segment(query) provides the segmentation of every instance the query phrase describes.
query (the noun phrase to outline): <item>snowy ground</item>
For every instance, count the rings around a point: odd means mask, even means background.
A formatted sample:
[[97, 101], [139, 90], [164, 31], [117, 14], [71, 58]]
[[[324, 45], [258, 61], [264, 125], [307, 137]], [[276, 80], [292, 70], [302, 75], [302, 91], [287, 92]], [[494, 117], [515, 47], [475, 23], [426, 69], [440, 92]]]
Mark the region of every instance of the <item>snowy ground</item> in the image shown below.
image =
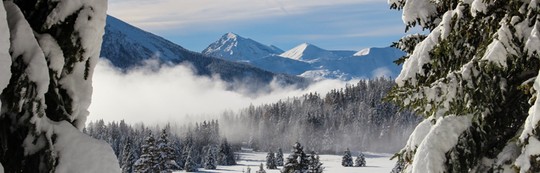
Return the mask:
[[[341, 166], [341, 155], [321, 155], [320, 159], [323, 164], [325, 173], [390, 173], [396, 161], [388, 159], [393, 155], [389, 154], [369, 153], [365, 153], [366, 159], [367, 167], [345, 167]], [[248, 165], [251, 169], [251, 173], [255, 173], [259, 169], [259, 165], [265, 162], [266, 153], [258, 152], [249, 153], [240, 153], [240, 160], [238, 161], [238, 165], [230, 166], [218, 166], [216, 170], [211, 170], [199, 169], [199, 172], [216, 173], [229, 173], [247, 171]], [[279, 170], [264, 170], [268, 173], [279, 173]], [[285, 158], [289, 155], [285, 154]], [[280, 169], [283, 167], [277, 167]], [[352, 158], [355, 159], [356, 157]]]

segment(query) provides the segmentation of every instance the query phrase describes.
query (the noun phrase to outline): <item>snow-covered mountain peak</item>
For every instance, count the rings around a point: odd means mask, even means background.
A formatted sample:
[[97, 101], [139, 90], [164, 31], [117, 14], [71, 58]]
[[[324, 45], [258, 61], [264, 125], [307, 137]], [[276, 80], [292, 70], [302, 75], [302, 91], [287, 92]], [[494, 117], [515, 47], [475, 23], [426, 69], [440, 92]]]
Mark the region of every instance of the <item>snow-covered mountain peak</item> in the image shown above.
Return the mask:
[[312, 44], [308, 43], [303, 43], [281, 54], [280, 56], [296, 60], [309, 61], [315, 60], [318, 59], [329, 59], [339, 57], [330, 51], [320, 48]]
[[290, 50], [295, 50], [293, 49], [305, 51], [308, 50], [314, 50], [325, 51], [325, 50], [315, 45], [305, 42], [297, 46]]
[[220, 39], [215, 42], [211, 44], [202, 52], [203, 54], [229, 60], [236, 61], [250, 61], [268, 56], [268, 55], [279, 54], [283, 52], [282, 50], [274, 46], [270, 46], [264, 45], [251, 39], [242, 37], [234, 33], [230, 32], [223, 35]]
[[367, 48], [363, 49], [354, 54], [353, 56], [364, 56], [369, 54], [371, 49], [372, 48]]
[[391, 47], [387, 47], [381, 48], [374, 47], [370, 48], [367, 48], [359, 51], [354, 54], [354, 56], [359, 57], [364, 56], [368, 56], [387, 57], [399, 57], [403, 56], [403, 52], [395, 48]]
[[226, 37], [228, 39], [237, 39], [237, 37], [239, 37], [237, 34], [230, 32], [226, 34], [222, 37]]

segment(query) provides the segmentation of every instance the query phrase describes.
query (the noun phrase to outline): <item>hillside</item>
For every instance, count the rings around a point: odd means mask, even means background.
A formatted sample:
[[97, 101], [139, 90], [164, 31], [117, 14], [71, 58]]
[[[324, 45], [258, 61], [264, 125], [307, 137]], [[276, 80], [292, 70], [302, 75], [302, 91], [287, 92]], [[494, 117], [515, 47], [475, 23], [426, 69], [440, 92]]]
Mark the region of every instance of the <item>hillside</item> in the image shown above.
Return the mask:
[[237, 85], [232, 85], [233, 82], [249, 83], [248, 87], [253, 90], [257, 90], [264, 87], [275, 79], [275, 80], [284, 85], [296, 85], [301, 87], [307, 85], [308, 81], [300, 77], [274, 73], [254, 67], [244, 63], [231, 62], [188, 50], [163, 38], [135, 27], [111, 16], [107, 16], [107, 20], [103, 42], [100, 56], [108, 60], [115, 66], [125, 71], [131, 68], [142, 65], [145, 60], [156, 59], [162, 63], [175, 65], [177, 64], [188, 63], [193, 66], [197, 75], [209, 76], [218, 75], [224, 80], [231, 83], [231, 89]]

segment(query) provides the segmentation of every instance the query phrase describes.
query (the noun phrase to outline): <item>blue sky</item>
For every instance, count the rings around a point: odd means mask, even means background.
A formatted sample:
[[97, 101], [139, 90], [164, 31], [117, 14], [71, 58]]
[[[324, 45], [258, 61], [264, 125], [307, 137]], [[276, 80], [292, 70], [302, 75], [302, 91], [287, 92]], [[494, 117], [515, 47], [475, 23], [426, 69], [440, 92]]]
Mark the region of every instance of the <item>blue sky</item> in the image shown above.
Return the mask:
[[108, 13], [131, 24], [161, 36], [193, 51], [200, 51], [227, 32], [232, 32], [268, 45], [274, 45], [282, 49], [287, 50], [299, 44], [306, 42], [314, 44], [325, 49], [338, 50], [359, 50], [369, 47], [386, 47], [403, 36], [404, 27], [401, 17], [401, 11], [390, 10], [385, 0], [248, 0], [110, 0]]

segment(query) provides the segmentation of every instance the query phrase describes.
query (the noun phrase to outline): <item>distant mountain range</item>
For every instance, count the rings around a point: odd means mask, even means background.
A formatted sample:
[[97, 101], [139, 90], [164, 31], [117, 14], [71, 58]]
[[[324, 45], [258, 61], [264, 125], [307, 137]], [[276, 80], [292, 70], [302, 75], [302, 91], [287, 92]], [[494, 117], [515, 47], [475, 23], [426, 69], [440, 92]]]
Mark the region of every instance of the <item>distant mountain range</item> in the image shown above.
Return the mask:
[[[131, 68], [142, 65], [146, 60], [153, 59], [165, 64], [170, 64], [174, 65], [184, 63], [189, 63], [194, 67], [196, 75], [208, 76], [219, 75], [219, 77], [230, 84], [231, 90], [238, 86], [242, 86], [246, 90], [259, 91], [266, 88], [272, 82], [277, 82], [283, 85], [295, 85], [301, 87], [309, 85], [309, 80], [298, 76], [271, 72], [266, 70], [261, 69], [248, 64], [225, 60], [212, 57], [215, 55], [207, 55], [196, 52], [190, 51], [163, 38], [135, 27], [111, 16], [108, 16], [100, 56], [110, 61], [115, 66], [125, 71]], [[246, 58], [253, 57], [265, 54], [268, 54], [281, 51], [279, 49], [258, 45], [254, 41], [247, 39], [235, 38], [234, 42], [251, 46], [249, 49], [256, 49], [260, 51], [251, 53], [233, 48], [229, 50], [243, 53], [241, 54], [234, 54]], [[223, 50], [227, 50], [227, 48], [216, 45], [216, 49]], [[234, 61], [240, 61], [240, 58]]]
[[341, 79], [364, 78], [369, 78], [383, 76], [391, 77], [395, 78], [401, 72], [401, 67], [392, 62], [405, 55], [405, 53], [397, 49], [389, 47], [381, 48], [368, 48], [360, 51], [344, 50], [327, 50], [308, 43], [303, 43], [291, 49], [284, 52], [280, 49], [274, 46], [267, 46], [251, 39], [245, 38], [233, 33], [227, 33], [203, 51], [203, 55], [213, 56], [232, 61], [244, 62], [268, 71], [312, 78], [336, 78]]
[[392, 62], [405, 54], [394, 48], [370, 48], [358, 51], [346, 50], [327, 50], [308, 43], [303, 43], [285, 52], [276, 46], [268, 46], [251, 39], [245, 38], [233, 33], [227, 33], [210, 45], [200, 53], [188, 50], [163, 38], [135, 27], [109, 15], [108, 18], [100, 56], [107, 59], [115, 66], [125, 71], [131, 68], [142, 65], [146, 60], [153, 59], [166, 64], [173, 64], [190, 63], [194, 67], [196, 75], [208, 76], [217, 75], [234, 86], [233, 83], [243, 82], [243, 86], [255, 90], [266, 87], [273, 81], [286, 85], [307, 86], [311, 80], [306, 78], [317, 79], [330, 78], [337, 79], [370, 78], [383, 75], [395, 78], [402, 69]]

